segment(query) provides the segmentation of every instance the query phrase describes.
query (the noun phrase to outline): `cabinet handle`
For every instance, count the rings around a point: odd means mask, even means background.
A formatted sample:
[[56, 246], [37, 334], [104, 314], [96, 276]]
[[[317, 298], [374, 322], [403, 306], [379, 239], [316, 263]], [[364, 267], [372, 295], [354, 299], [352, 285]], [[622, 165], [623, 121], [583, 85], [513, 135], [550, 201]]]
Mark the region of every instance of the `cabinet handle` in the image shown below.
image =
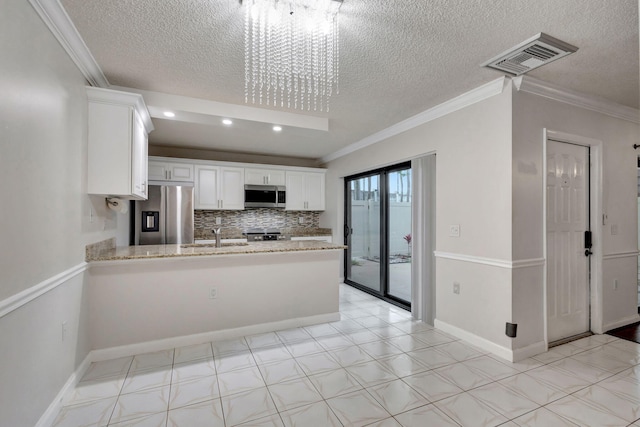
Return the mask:
[[169, 179], [172, 179], [172, 172], [170, 171], [168, 171]]

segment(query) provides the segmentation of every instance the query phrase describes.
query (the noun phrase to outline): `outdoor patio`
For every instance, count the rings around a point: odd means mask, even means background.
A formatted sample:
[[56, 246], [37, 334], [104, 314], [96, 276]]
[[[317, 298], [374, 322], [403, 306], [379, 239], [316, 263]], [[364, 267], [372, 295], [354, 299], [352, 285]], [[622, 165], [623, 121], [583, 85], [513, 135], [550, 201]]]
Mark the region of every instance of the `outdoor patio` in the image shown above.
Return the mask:
[[[411, 262], [409, 257], [408, 261], [400, 262], [392, 262], [389, 266], [389, 293], [396, 297], [411, 302]], [[379, 285], [380, 265], [378, 261], [358, 257], [352, 259], [350, 279], [357, 283], [379, 291]]]

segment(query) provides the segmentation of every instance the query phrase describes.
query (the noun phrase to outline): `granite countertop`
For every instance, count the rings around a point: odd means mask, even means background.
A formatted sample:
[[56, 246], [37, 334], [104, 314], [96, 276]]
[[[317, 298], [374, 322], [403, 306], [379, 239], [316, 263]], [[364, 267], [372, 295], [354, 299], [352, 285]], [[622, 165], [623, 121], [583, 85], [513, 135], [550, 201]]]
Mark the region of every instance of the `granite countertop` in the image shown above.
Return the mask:
[[87, 254], [87, 262], [104, 261], [127, 260], [158, 258], [202, 256], [208, 256], [238, 254], [250, 254], [283, 252], [329, 250], [342, 250], [347, 248], [343, 245], [318, 241], [276, 241], [272, 242], [255, 242], [243, 244], [225, 244], [220, 249], [210, 244], [197, 244], [179, 245], [175, 244], [159, 245], [151, 245], [120, 247], [104, 247]]

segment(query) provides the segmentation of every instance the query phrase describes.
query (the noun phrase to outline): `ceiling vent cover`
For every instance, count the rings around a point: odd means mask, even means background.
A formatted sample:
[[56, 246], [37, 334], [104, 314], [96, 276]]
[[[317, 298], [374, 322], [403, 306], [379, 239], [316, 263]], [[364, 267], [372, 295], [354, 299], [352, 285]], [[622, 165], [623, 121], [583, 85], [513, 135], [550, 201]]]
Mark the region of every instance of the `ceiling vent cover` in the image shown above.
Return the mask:
[[577, 51], [578, 48], [548, 35], [543, 33], [540, 33], [535, 36], [480, 65], [499, 70], [517, 76], [561, 58]]

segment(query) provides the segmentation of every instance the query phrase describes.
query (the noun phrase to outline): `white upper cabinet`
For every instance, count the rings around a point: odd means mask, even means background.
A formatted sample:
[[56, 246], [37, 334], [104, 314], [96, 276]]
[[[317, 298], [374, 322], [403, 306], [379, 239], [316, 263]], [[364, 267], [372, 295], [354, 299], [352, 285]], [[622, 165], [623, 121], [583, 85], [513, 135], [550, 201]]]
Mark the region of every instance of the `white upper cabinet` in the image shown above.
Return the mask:
[[271, 185], [284, 186], [286, 181], [285, 178], [285, 170], [269, 169], [245, 168], [245, 184], [260, 185]]
[[194, 183], [195, 197], [194, 205], [195, 209], [218, 210], [244, 210], [244, 169], [231, 167], [208, 165], [201, 165], [195, 164], [195, 179]]
[[148, 173], [150, 181], [167, 181], [190, 182], [194, 182], [194, 164], [179, 163], [160, 161], [150, 159], [148, 165]]
[[313, 172], [286, 171], [286, 210], [309, 211], [321, 211], [325, 209], [325, 174]]
[[88, 104], [88, 193], [109, 196], [115, 196], [127, 199], [146, 199], [148, 182], [147, 171], [148, 133], [154, 129], [150, 117], [141, 95], [99, 88], [87, 87]]

